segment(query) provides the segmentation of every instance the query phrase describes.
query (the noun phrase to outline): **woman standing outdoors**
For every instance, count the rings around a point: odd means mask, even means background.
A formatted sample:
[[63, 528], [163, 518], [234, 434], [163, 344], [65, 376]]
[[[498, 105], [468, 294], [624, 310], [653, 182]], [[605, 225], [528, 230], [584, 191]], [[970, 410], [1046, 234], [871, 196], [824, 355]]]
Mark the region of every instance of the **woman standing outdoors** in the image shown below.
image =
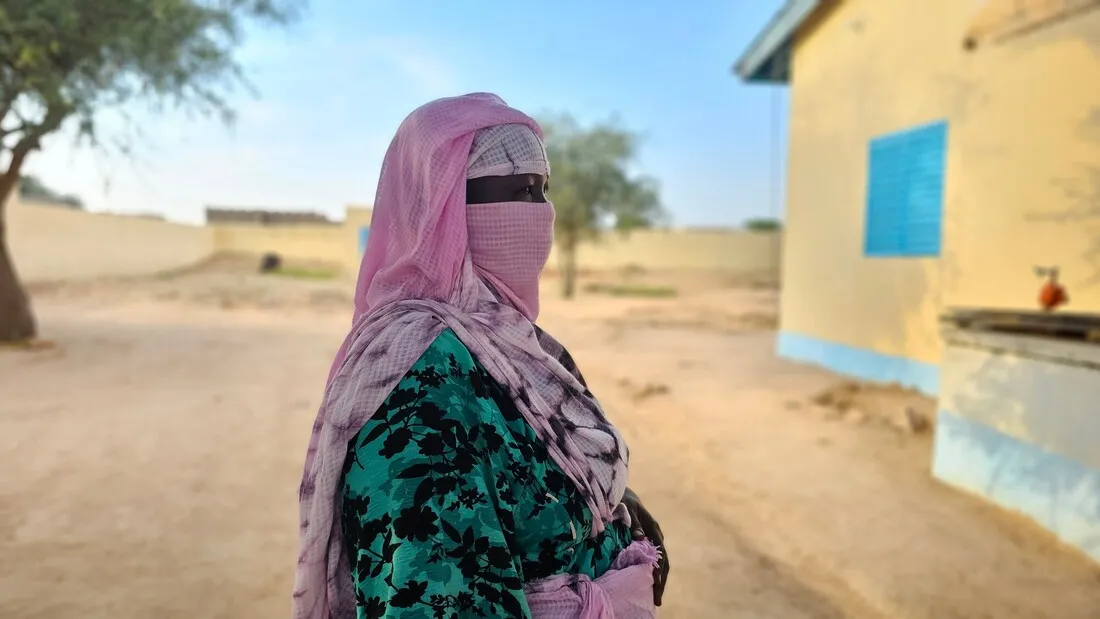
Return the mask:
[[387, 617], [538, 617], [602, 619], [653, 617], [669, 570], [660, 529], [627, 486], [628, 448], [603, 412], [565, 348], [534, 324], [539, 310], [538, 280], [552, 245], [554, 210], [546, 198], [550, 171], [538, 124], [494, 95], [474, 94], [434, 101], [414, 111], [399, 128], [382, 165], [369, 240], [359, 275], [352, 329], [336, 357], [310, 442], [300, 494], [301, 542], [293, 604], [295, 619]]

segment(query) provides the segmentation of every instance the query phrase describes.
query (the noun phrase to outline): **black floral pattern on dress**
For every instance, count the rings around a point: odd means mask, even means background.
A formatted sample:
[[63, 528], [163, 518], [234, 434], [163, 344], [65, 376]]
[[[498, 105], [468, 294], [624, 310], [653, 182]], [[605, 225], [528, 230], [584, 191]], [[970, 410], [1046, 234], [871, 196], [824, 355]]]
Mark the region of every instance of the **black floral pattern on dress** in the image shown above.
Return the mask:
[[587, 504], [517, 410], [506, 390], [489, 376], [452, 331], [446, 330], [436, 339], [350, 443], [344, 467], [341, 520], [356, 593], [358, 618], [404, 617], [447, 618], [484, 617], [529, 617], [523, 587], [524, 583], [562, 573], [599, 577], [631, 539], [627, 528], [616, 522], [595, 538], [590, 535], [591, 517]]

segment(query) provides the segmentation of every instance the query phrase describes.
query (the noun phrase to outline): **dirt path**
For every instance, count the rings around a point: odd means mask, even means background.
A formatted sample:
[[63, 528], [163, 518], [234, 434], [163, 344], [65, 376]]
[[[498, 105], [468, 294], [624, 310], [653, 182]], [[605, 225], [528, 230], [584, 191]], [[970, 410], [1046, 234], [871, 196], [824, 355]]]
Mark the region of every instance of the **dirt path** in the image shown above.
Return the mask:
[[[286, 616], [296, 538], [296, 489], [305, 442], [328, 363], [346, 325], [335, 291], [222, 277], [191, 275], [176, 281], [121, 284], [43, 294], [38, 303], [44, 329], [59, 346], [35, 353], [0, 351], [0, 595], [0, 618], [264, 618]], [[632, 482], [662, 521], [673, 555], [673, 576], [662, 617], [891, 618], [1091, 619], [1100, 616], [1100, 570], [1058, 546], [1035, 528], [930, 482], [926, 473], [929, 441], [882, 428], [831, 422], [807, 401], [834, 378], [775, 360], [759, 321], [729, 318], [769, 311], [775, 300], [762, 293], [722, 290], [677, 301], [547, 302], [544, 324], [569, 344], [633, 448]]]
[[[931, 439], [902, 434], [885, 425], [847, 425], [808, 403], [836, 378], [774, 359], [771, 334], [721, 335], [687, 331], [637, 329], [617, 338], [614, 347], [600, 341], [595, 325], [586, 334], [580, 323], [563, 321], [557, 329], [567, 338], [633, 446], [632, 479], [645, 500], [652, 503], [681, 556], [667, 616], [818, 617], [1080, 619], [1100, 617], [1100, 570], [1027, 522], [935, 483], [928, 475]], [[637, 385], [669, 384], [669, 392], [637, 402], [630, 395]]]

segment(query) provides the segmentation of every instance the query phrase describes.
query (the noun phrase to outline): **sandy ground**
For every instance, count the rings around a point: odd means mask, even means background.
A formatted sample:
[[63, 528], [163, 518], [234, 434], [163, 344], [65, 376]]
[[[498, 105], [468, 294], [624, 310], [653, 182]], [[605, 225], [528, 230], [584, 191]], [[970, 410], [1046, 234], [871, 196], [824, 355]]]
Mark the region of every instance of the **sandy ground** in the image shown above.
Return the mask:
[[[0, 618], [266, 618], [287, 616], [296, 538], [296, 492], [304, 446], [329, 362], [346, 326], [347, 283], [307, 282], [229, 272], [223, 267], [146, 280], [38, 287], [34, 292], [44, 334], [57, 346], [37, 351], [0, 350]], [[569, 345], [633, 449], [632, 484], [662, 522], [674, 564], [662, 617], [1095, 619], [1100, 616], [1100, 570], [1025, 521], [934, 483], [927, 474], [931, 439], [898, 423], [896, 411], [912, 406], [927, 415], [928, 403], [903, 392], [863, 393], [820, 371], [780, 361], [772, 355], [775, 292], [676, 278], [681, 294], [672, 300], [587, 297], [564, 303], [548, 290], [542, 323]]]

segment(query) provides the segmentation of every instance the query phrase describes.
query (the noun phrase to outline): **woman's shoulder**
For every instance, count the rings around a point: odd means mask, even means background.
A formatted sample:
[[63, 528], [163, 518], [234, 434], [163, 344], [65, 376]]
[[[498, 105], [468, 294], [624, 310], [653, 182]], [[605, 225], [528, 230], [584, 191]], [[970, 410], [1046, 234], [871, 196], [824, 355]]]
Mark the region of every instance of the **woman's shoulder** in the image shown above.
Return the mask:
[[489, 441], [494, 448], [500, 449], [508, 432], [508, 427], [495, 398], [497, 391], [487, 374], [477, 363], [469, 350], [452, 330], [446, 328], [427, 348], [349, 443], [349, 459], [362, 463], [379, 459], [418, 461], [425, 455], [439, 455], [441, 449], [477, 439], [481, 442]]
[[496, 383], [478, 362], [472, 353], [452, 329], [446, 328], [439, 334], [400, 380], [395, 390], [414, 388], [426, 397], [440, 395], [453, 397], [459, 392], [482, 398], [490, 397], [490, 391]]
[[469, 349], [451, 329], [444, 329], [405, 374], [372, 418], [392, 421], [395, 415], [403, 419], [411, 416], [420, 417], [426, 415], [433, 418], [440, 415], [468, 422], [483, 422], [496, 417], [495, 382], [478, 363]]
[[428, 367], [447, 368], [453, 375], [481, 369], [469, 349], [451, 328], [445, 328], [429, 345], [425, 351], [409, 370], [411, 371]]

